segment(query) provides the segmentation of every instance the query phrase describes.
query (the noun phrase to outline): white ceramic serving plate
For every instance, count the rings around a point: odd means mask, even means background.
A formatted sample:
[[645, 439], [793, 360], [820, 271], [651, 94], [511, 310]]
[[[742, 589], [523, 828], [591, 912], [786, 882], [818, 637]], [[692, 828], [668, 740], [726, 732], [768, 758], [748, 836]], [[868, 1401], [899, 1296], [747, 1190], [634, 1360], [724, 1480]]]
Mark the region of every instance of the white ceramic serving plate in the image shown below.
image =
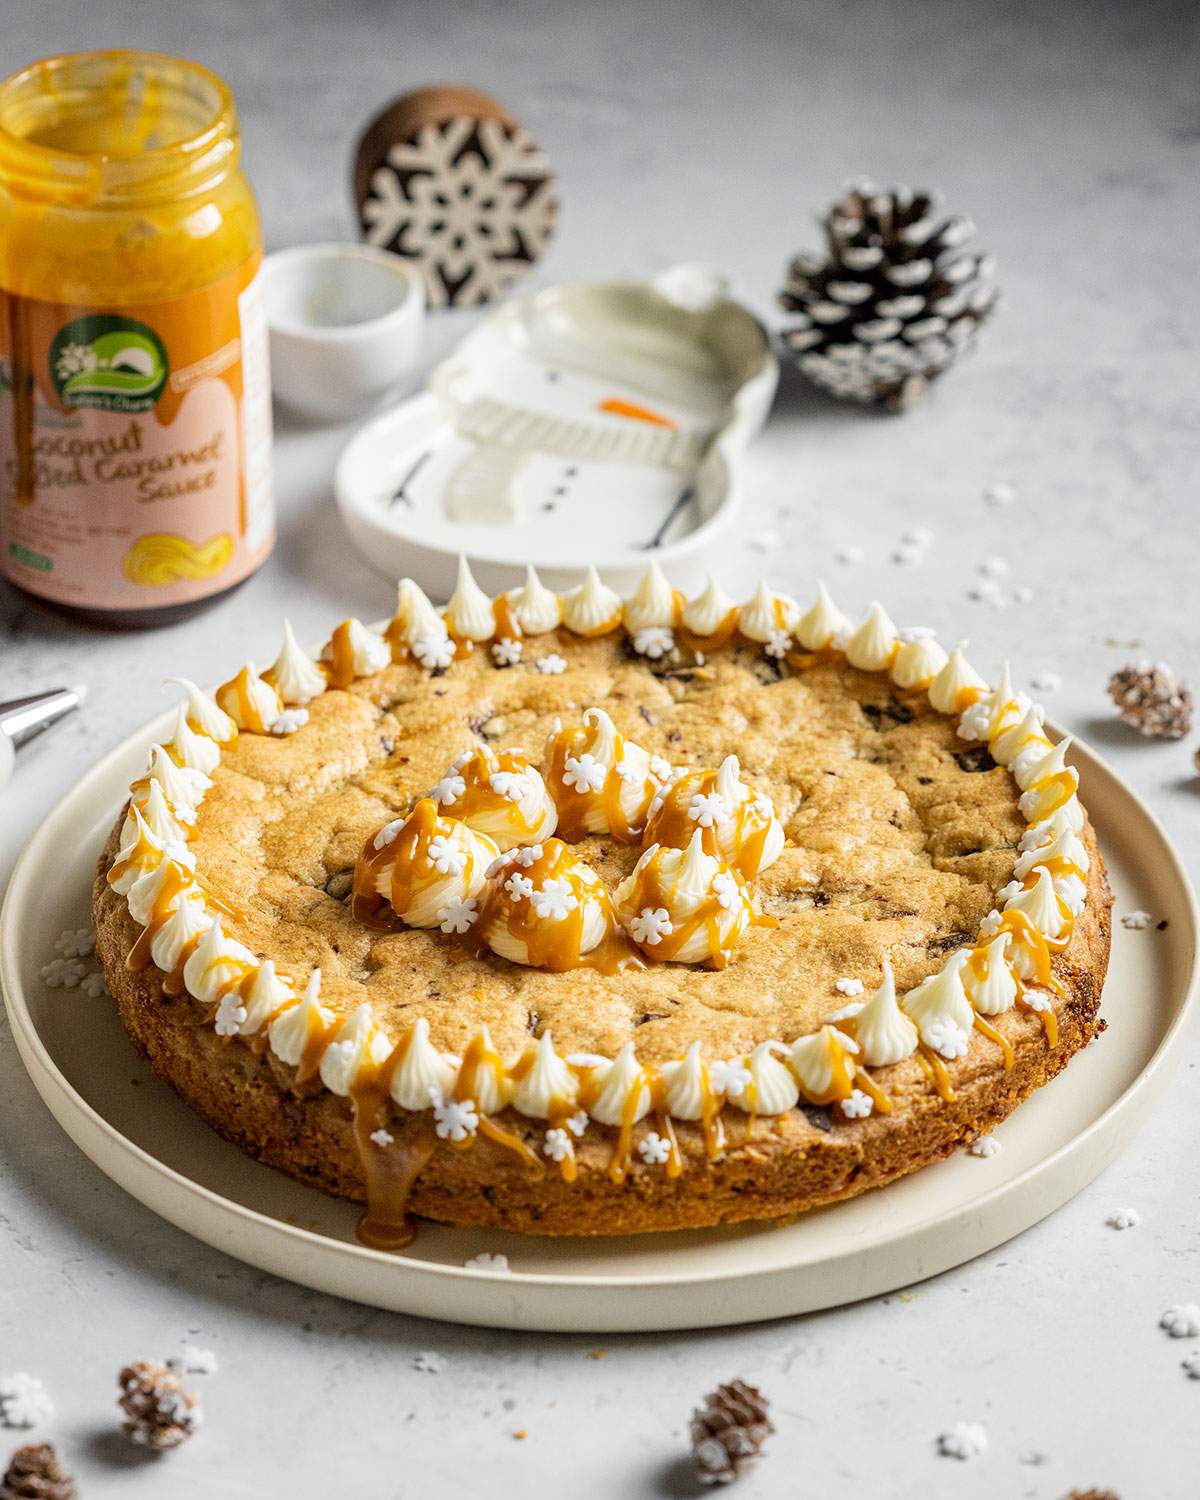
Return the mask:
[[[94, 860], [150, 742], [170, 731], [168, 713], [109, 755], [58, 806], [21, 857], [0, 916], [0, 979], [19, 1052], [40, 1094], [63, 1128], [106, 1175], [166, 1219], [234, 1257], [307, 1286], [379, 1307], [484, 1326], [602, 1332], [719, 1326], [795, 1314], [882, 1293], [962, 1263], [1018, 1233], [1068, 1200], [1111, 1161], [1143, 1121], [1160, 1089], [1196, 994], [1197, 910], [1187, 877], [1159, 824], [1107, 766], [1076, 742], [1072, 755], [1110, 870], [1118, 912], [1140, 907], [1168, 920], [1167, 929], [1130, 932], [1116, 922], [1103, 1010], [1110, 1029], [999, 1128], [1004, 1151], [985, 1161], [963, 1153], [878, 1192], [805, 1216], [787, 1228], [757, 1227], [629, 1238], [548, 1240], [424, 1225], [408, 1254], [387, 1255], [364, 1248], [353, 1237], [358, 1210], [256, 1164], [212, 1133], [134, 1054], [109, 1000], [44, 987], [38, 975], [62, 929], [86, 925]], [[462, 1262], [483, 1251], [507, 1253], [514, 1275], [467, 1271]]]
[[518, 583], [530, 562], [555, 589], [575, 584], [584, 566], [594, 562], [612, 587], [630, 593], [653, 555], [683, 588], [695, 588], [738, 507], [737, 459], [766, 416], [779, 374], [763, 327], [712, 278], [704, 295], [681, 296], [678, 269], [657, 282], [574, 283], [511, 301], [490, 314], [431, 375], [427, 391], [374, 419], [351, 439], [338, 464], [334, 487], [344, 523], [365, 559], [389, 576], [410, 575], [435, 599], [453, 592], [457, 555], [466, 553], [482, 587], [494, 592]]

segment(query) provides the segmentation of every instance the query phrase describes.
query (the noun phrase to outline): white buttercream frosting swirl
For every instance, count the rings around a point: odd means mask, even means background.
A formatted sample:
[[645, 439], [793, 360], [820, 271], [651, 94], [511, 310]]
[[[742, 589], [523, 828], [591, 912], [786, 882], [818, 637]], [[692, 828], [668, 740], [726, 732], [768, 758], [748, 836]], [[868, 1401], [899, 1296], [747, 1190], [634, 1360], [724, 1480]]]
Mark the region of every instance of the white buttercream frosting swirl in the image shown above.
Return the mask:
[[582, 832], [614, 835], [627, 842], [641, 832], [650, 805], [662, 783], [652, 767], [653, 760], [661, 771], [665, 768], [659, 759], [619, 733], [610, 716], [598, 707], [585, 709], [580, 726], [563, 728], [558, 725], [547, 741], [542, 773], [546, 785], [558, 808], [558, 828], [567, 838]]
[[441, 1054], [431, 1043], [428, 1021], [422, 1017], [414, 1022], [399, 1063], [393, 1073], [390, 1086], [391, 1099], [403, 1110], [415, 1112], [429, 1108], [436, 1098], [449, 1094], [453, 1087], [459, 1066], [459, 1059]]
[[855, 1038], [861, 1049], [863, 1060], [869, 1066], [888, 1066], [904, 1060], [915, 1051], [919, 1040], [917, 1025], [899, 1006], [891, 963], [884, 959], [882, 981], [854, 1018], [853, 1026]]
[[871, 605], [864, 621], [848, 638], [846, 644], [846, 655], [850, 665], [864, 671], [883, 671], [889, 667], [897, 647], [897, 634], [895, 626], [879, 602], [875, 601]]
[[556, 628], [562, 617], [562, 609], [557, 594], [542, 584], [533, 566], [528, 564], [525, 581], [521, 587], [508, 591], [507, 598], [510, 613], [523, 634], [532, 636], [545, 633]]
[[699, 828], [684, 850], [652, 845], [643, 854], [632, 872], [617, 888], [613, 897], [619, 920], [646, 957], [654, 960], [697, 964], [711, 962], [722, 964], [755, 913], [743, 879], [724, 861], [705, 852]]
[[319, 1076], [330, 1092], [343, 1097], [347, 1096], [360, 1071], [365, 1067], [378, 1066], [385, 1061], [391, 1050], [387, 1038], [375, 1024], [371, 1004], [363, 1001], [344, 1022], [323, 1052], [319, 1067]]
[[605, 633], [618, 625], [622, 617], [622, 600], [617, 592], [604, 583], [593, 565], [588, 570], [582, 583], [565, 595], [562, 601], [563, 622], [573, 633], [588, 637]]
[[847, 639], [852, 628], [851, 622], [833, 601], [823, 582], [818, 582], [817, 598], [811, 607], [802, 615], [797, 624], [795, 633], [802, 647], [808, 651], [822, 651]]
[[191, 727], [199, 733], [206, 735], [221, 747], [237, 738], [238, 729], [233, 719], [221, 709], [213, 699], [189, 679], [181, 677], [169, 677], [166, 681], [183, 689], [187, 697], [187, 715]]
[[951, 956], [942, 969], [931, 975], [904, 996], [902, 1003], [903, 1009], [916, 1024], [922, 1040], [936, 1052], [948, 1053], [944, 1041], [944, 1028], [948, 1026], [962, 1033], [964, 1039], [969, 1038], [974, 1022], [974, 1012], [964, 987], [962, 973], [968, 954], [966, 950], [960, 950]]
[[623, 617], [626, 630], [632, 635], [655, 628], [672, 629], [678, 622], [680, 611], [679, 598], [657, 563], [652, 561], [644, 573], [632, 598], [625, 603]]
[[289, 621], [285, 619], [283, 644], [277, 659], [263, 676], [274, 687], [285, 706], [303, 706], [325, 691], [326, 685], [325, 675], [315, 661], [300, 646]]
[[1021, 911], [1038, 931], [1051, 941], [1059, 938], [1067, 925], [1067, 918], [1063, 915], [1050, 871], [1043, 866], [1035, 870], [1032, 884], [1008, 897], [1003, 909]]
[[643, 842], [683, 849], [699, 831], [705, 852], [726, 861], [746, 880], [752, 880], [778, 858], [786, 842], [783, 828], [771, 799], [742, 780], [738, 757], [730, 754], [716, 771], [705, 770], [676, 773], [659, 791], [652, 802]]
[[682, 612], [681, 623], [693, 636], [704, 637], [712, 636], [732, 621], [737, 621], [737, 607], [733, 599], [722, 589], [717, 581], [710, 574], [705, 589], [698, 595], [687, 602]]
[[576, 1074], [554, 1049], [551, 1033], [547, 1029], [518, 1067], [512, 1095], [512, 1105], [521, 1113], [531, 1118], [548, 1119], [552, 1111], [564, 1110], [575, 1104], [579, 1086]]
[[960, 738], [989, 742], [1024, 716], [1030, 705], [1029, 697], [1015, 691], [1012, 685], [1010, 668], [1007, 660], [1003, 666], [1000, 681], [992, 691], [980, 697], [962, 712], [957, 732]]
[[483, 938], [496, 954], [520, 965], [560, 970], [572, 968], [609, 938], [615, 924], [612, 902], [600, 876], [564, 842], [552, 837], [532, 846], [513, 850], [497, 859], [490, 869], [488, 887], [482, 898], [479, 928]]
[[458, 818], [472, 828], [494, 839], [500, 851], [546, 838], [553, 834], [557, 821], [557, 807], [537, 767], [515, 750], [498, 754], [482, 744], [456, 758], [448, 772], [428, 793], [447, 816]]
[[985, 945], [979, 955], [983, 971], [981, 975], [974, 954], [963, 970], [964, 985], [975, 1010], [981, 1015], [989, 1017], [1000, 1014], [1012, 1007], [1017, 997], [1017, 983], [1007, 959], [1007, 952], [1011, 939], [1010, 933], [1003, 929]]
[[167, 748], [180, 765], [209, 777], [219, 764], [221, 752], [215, 741], [206, 734], [195, 731], [189, 721], [187, 705], [181, 703], [178, 709], [174, 732]]
[[794, 600], [788, 596], [774, 592], [763, 580], [750, 600], [740, 608], [738, 627], [744, 638], [764, 644], [780, 634], [790, 634], [799, 619], [799, 610]]
[[220, 917], [213, 920], [188, 958], [184, 968], [184, 981], [189, 993], [203, 1004], [216, 1005], [229, 987], [242, 981], [256, 966], [257, 958], [245, 945], [225, 935]]
[[998, 763], [1007, 767], [1012, 765], [1018, 756], [1032, 750], [1038, 759], [1050, 750], [1050, 742], [1043, 732], [1044, 711], [1039, 705], [1031, 703], [1021, 718], [995, 736], [991, 743], [990, 752]]
[[617, 1126], [638, 1121], [649, 1112], [652, 1100], [650, 1088], [645, 1072], [636, 1059], [632, 1042], [626, 1042], [612, 1062], [602, 1061], [589, 1075], [589, 1085], [597, 1091], [587, 1110], [600, 1123]]
[[140, 781], [134, 783], [131, 793], [134, 802], [143, 803], [148, 798], [151, 784], [157, 783], [174, 818], [179, 822], [190, 826], [195, 823], [199, 803], [212, 783], [208, 776], [191, 768], [177, 765], [163, 746], [154, 744], [150, 749], [146, 771]]
[[1065, 861], [1075, 866], [1085, 876], [1090, 868], [1090, 858], [1086, 847], [1073, 830], [1064, 824], [1056, 832], [1046, 831], [1049, 835], [1042, 844], [1027, 843], [1023, 836], [1021, 843], [1021, 851], [1014, 867], [1014, 876], [1022, 881], [1035, 867], [1048, 864], [1052, 861]]
[[966, 659], [963, 644], [958, 644], [951, 652], [948, 659], [929, 686], [928, 695], [932, 707], [941, 713], [949, 715], [960, 714], [987, 689], [987, 684]]
[[172, 901], [169, 914], [153, 933], [150, 944], [151, 958], [156, 967], [164, 973], [173, 974], [196, 943], [211, 927], [213, 919], [206, 909], [202, 893], [194, 887], [188, 886]]
[[[385, 669], [391, 663], [391, 650], [385, 638], [369, 628], [356, 618], [350, 617], [344, 624], [353, 673], [355, 677], [371, 676]], [[329, 641], [322, 650], [322, 661], [333, 662], [335, 653], [333, 642]], [[445, 636], [446, 632], [444, 623], [438, 618], [438, 634]]]
[[448, 633], [445, 622], [419, 585], [410, 578], [404, 578], [398, 583], [397, 608], [388, 628], [388, 637], [403, 646], [410, 647], [418, 641], [438, 638]]
[[294, 1067], [300, 1063], [314, 1034], [326, 1031], [332, 1023], [333, 1015], [320, 1004], [321, 969], [314, 969], [309, 978], [302, 998], [279, 1014], [271, 1023], [268, 1033], [271, 1050], [285, 1065]]
[[492, 600], [482, 589], [475, 579], [465, 556], [460, 554], [455, 588], [447, 605], [446, 621], [455, 638], [479, 643], [489, 640], [495, 633], [495, 614]]
[[283, 711], [283, 704], [275, 688], [257, 673], [252, 665], [247, 662], [238, 674], [217, 689], [216, 700], [219, 707], [231, 717], [239, 729], [257, 733], [265, 733]]
[[826, 1023], [816, 1032], [800, 1038], [791, 1044], [789, 1055], [791, 1066], [805, 1097], [814, 1102], [824, 1104], [849, 1095], [856, 1067], [854, 1059], [860, 1048], [855, 1040], [833, 1026]]
[[691, 1044], [683, 1058], [665, 1064], [660, 1071], [664, 1087], [664, 1104], [668, 1113], [677, 1119], [690, 1121], [699, 1120], [715, 1109], [716, 1101], [708, 1070], [701, 1056], [701, 1046], [698, 1041]]
[[363, 876], [356, 875], [356, 889], [369, 880], [377, 894], [385, 898], [408, 926], [420, 928], [442, 927], [445, 932], [466, 931], [476, 920], [477, 908], [472, 906], [486, 885], [487, 871], [500, 852], [495, 841], [457, 818], [440, 816], [431, 798], [420, 799], [406, 818], [390, 821], [369, 838], [358, 860]]
[[931, 633], [922, 632], [902, 641], [891, 665], [891, 678], [903, 690], [913, 690], [928, 687], [948, 662], [947, 654]]

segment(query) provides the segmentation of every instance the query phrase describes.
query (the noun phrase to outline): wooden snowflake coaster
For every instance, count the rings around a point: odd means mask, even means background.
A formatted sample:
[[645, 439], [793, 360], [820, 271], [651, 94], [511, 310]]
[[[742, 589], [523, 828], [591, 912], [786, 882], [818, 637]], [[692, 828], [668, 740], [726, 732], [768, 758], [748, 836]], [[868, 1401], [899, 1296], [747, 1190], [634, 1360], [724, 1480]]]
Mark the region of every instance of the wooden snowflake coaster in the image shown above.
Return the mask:
[[556, 222], [557, 204], [550, 165], [527, 131], [488, 95], [463, 86], [436, 86], [408, 93], [391, 102], [364, 131], [355, 154], [355, 195], [365, 240], [418, 262], [426, 279], [430, 306], [481, 304], [500, 296], [542, 255]]

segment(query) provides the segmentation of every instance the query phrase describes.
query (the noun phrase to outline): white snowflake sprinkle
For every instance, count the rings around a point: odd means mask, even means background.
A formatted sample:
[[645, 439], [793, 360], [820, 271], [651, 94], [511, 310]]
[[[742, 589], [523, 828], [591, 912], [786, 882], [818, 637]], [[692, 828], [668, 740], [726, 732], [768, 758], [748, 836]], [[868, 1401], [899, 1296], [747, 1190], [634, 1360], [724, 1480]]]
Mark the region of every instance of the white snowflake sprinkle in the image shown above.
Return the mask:
[[722, 1060], [715, 1061], [708, 1066], [710, 1084], [715, 1092], [723, 1094], [728, 1098], [735, 1099], [742, 1094], [751, 1081], [752, 1076], [750, 1071], [740, 1059]]
[[391, 820], [377, 832], [372, 842], [372, 847], [377, 851], [394, 841], [406, 820], [402, 817]]
[[967, 598], [972, 601], [987, 604], [994, 608], [1003, 608], [1006, 603], [1006, 597], [1000, 585], [996, 580], [986, 579], [968, 587], [966, 591]]
[[891, 559], [896, 565], [912, 567], [920, 565], [925, 559], [925, 548], [908, 544], [903, 544], [892, 551]]
[[287, 708], [276, 717], [269, 727], [271, 735], [277, 737], [286, 737], [296, 732], [307, 724], [310, 716], [307, 708], [303, 707]]
[[982, 577], [992, 579], [999, 579], [1007, 576], [1010, 571], [1010, 564], [1003, 556], [993, 555], [986, 558], [977, 567], [978, 574]]
[[451, 805], [460, 799], [465, 793], [465, 780], [461, 775], [450, 773], [441, 779], [429, 792], [429, 796], [441, 805]]
[[446, 1363], [444, 1356], [432, 1351], [420, 1351], [414, 1355], [410, 1364], [415, 1371], [436, 1375], [444, 1370]]
[[443, 671], [451, 665], [455, 655], [455, 645], [448, 635], [432, 635], [419, 638], [411, 646], [412, 655], [429, 671]]
[[169, 1358], [166, 1363], [168, 1367], [179, 1373], [208, 1375], [217, 1373], [219, 1366], [217, 1356], [213, 1351], [185, 1342], [181, 1348], [180, 1354]]
[[1061, 687], [1062, 679], [1060, 674], [1049, 669], [1041, 671], [1031, 679], [1031, 685], [1036, 692], [1055, 692]]
[[566, 660], [557, 653], [551, 653], [545, 656], [538, 658], [535, 664], [538, 672], [548, 675], [558, 675], [565, 672], [567, 665]]
[[85, 974], [79, 985], [80, 990], [90, 998], [97, 999], [110, 995], [105, 975], [102, 970], [96, 969]]
[[565, 760], [562, 778], [565, 785], [580, 794], [594, 793], [602, 790], [606, 777], [606, 767], [590, 753], [585, 753], [578, 757], [568, 755]]
[[1013, 590], [1012, 597], [1013, 602], [1020, 605], [1025, 605], [1033, 602], [1035, 595], [1034, 589], [1028, 585], [1021, 585]]
[[848, 1097], [841, 1101], [841, 1107], [844, 1114], [851, 1119], [858, 1119], [867, 1117], [872, 1113], [874, 1106], [874, 1101], [871, 1095], [860, 1089], [854, 1089]]
[[988, 1159], [998, 1154], [1002, 1148], [1000, 1142], [990, 1135], [982, 1135], [972, 1142], [968, 1149], [970, 1154], [980, 1159]]
[[1195, 1337], [1200, 1335], [1200, 1306], [1194, 1303], [1174, 1305], [1166, 1309], [1160, 1319], [1160, 1326], [1173, 1338]]
[[384, 1149], [394, 1144], [394, 1136], [387, 1130], [383, 1128], [379, 1128], [370, 1134], [369, 1138], [379, 1149]]
[[1000, 931], [1002, 924], [1001, 914], [998, 910], [994, 909], [982, 919], [980, 926], [980, 935], [985, 938], [992, 938]]
[[450, 838], [439, 834], [430, 841], [427, 852], [430, 863], [440, 874], [458, 877], [466, 867], [466, 854], [454, 845]]
[[40, 969], [40, 977], [48, 989], [64, 988], [74, 988], [79, 985], [88, 971], [88, 965], [79, 959], [62, 957], [54, 959]]
[[1121, 918], [1122, 925], [1129, 930], [1141, 931], [1149, 927], [1153, 919], [1151, 913], [1139, 909], [1124, 914]]
[[834, 987], [837, 992], [848, 997], [864, 994], [864, 983], [860, 978], [848, 977], [840, 977], [835, 980]]
[[1131, 1208], [1117, 1209], [1109, 1215], [1105, 1221], [1108, 1226], [1117, 1230], [1125, 1230], [1139, 1225], [1141, 1221], [1140, 1213], [1135, 1209]]
[[714, 791], [707, 793], [694, 793], [689, 802], [687, 812], [688, 818], [702, 828], [712, 828], [728, 822], [732, 815], [732, 809], [728, 800], [723, 794]]
[[510, 857], [512, 861], [523, 868], [529, 868], [543, 857], [543, 847], [540, 843], [531, 845], [511, 851]]
[[461, 1142], [476, 1134], [479, 1123], [477, 1107], [472, 1099], [456, 1100], [439, 1097], [433, 1101], [436, 1134], [442, 1139], [447, 1139], [453, 1142]]
[[1026, 989], [1021, 998], [1027, 1007], [1037, 1013], [1043, 1013], [1053, 1009], [1053, 1000], [1047, 993], [1034, 989]]
[[492, 774], [489, 778], [489, 785], [492, 791], [506, 800], [520, 802], [524, 788], [522, 773], [510, 771], [499, 771]]
[[1003, 507], [1012, 504], [1016, 498], [1016, 493], [1013, 487], [1005, 482], [995, 482], [986, 488], [983, 497], [986, 503], [998, 507]]
[[925, 548], [931, 545], [935, 539], [935, 532], [927, 526], [917, 525], [906, 530], [901, 537], [901, 543], [906, 545]]
[[673, 633], [669, 629], [661, 627], [649, 627], [636, 632], [632, 641], [633, 648], [636, 653], [652, 660], [658, 660], [671, 652], [675, 645]]
[[741, 904], [741, 895], [736, 878], [730, 871], [719, 871], [712, 879], [712, 889], [722, 909], [731, 912], [737, 911]]
[[535, 915], [542, 919], [557, 921], [565, 920], [567, 914], [578, 906], [578, 899], [571, 889], [568, 881], [563, 878], [552, 878], [544, 880], [542, 887], [534, 892], [531, 898]]
[[749, 544], [754, 550], [767, 553], [773, 553], [779, 551], [783, 544], [783, 538], [780, 532], [770, 527], [764, 527], [751, 534], [748, 540]]
[[854, 565], [860, 563], [865, 558], [865, 549], [857, 544], [848, 544], [836, 548], [835, 557], [838, 562], [844, 565]]
[[582, 1109], [575, 1112], [566, 1122], [566, 1126], [576, 1138], [582, 1138], [589, 1122], [586, 1112]]
[[247, 1017], [247, 1010], [236, 989], [223, 996], [217, 1008], [214, 1021], [214, 1029], [218, 1036], [227, 1037], [236, 1035]]
[[534, 889], [534, 883], [529, 877], [514, 872], [504, 883], [504, 888], [515, 903], [523, 899], [532, 896]]
[[453, 899], [438, 908], [436, 914], [441, 932], [448, 934], [465, 934], [478, 919], [479, 913], [477, 902], [475, 898]]
[[865, 1007], [865, 1003], [860, 1001], [850, 1003], [829, 1015], [825, 1018], [827, 1022], [832, 1023], [851, 1018], [859, 1014]]
[[464, 1262], [464, 1268], [492, 1274], [511, 1274], [511, 1269], [507, 1257], [502, 1253], [491, 1253], [485, 1252], [475, 1255]]
[[927, 1026], [922, 1038], [929, 1047], [947, 1060], [953, 1060], [963, 1057], [967, 1054], [969, 1041], [967, 1033], [952, 1021], [936, 1019]]
[[574, 1147], [566, 1129], [555, 1127], [547, 1131], [543, 1145], [543, 1153], [557, 1164], [574, 1155]]
[[670, 1159], [671, 1149], [669, 1141], [655, 1132], [651, 1131], [639, 1142], [638, 1151], [643, 1161], [650, 1165], [659, 1165], [664, 1164]]
[[510, 637], [503, 637], [493, 643], [491, 650], [494, 661], [499, 667], [509, 667], [517, 664], [521, 659], [523, 647], [521, 641]]
[[24, 1371], [0, 1377], [0, 1425], [10, 1428], [28, 1428], [47, 1422], [53, 1414], [53, 1405], [42, 1381]]
[[55, 952], [66, 958], [88, 957], [94, 952], [95, 938], [94, 932], [89, 928], [63, 930], [54, 945]]
[[1190, 1352], [1181, 1362], [1181, 1366], [1190, 1379], [1200, 1380], [1200, 1348]]
[[766, 655], [772, 659], [779, 660], [785, 657], [792, 646], [791, 635], [785, 631], [776, 631], [769, 636], [763, 648]]
[[672, 765], [664, 757], [657, 755], [652, 755], [649, 764], [649, 769], [651, 777], [661, 784], [666, 784], [672, 779], [674, 772]]
[[630, 921], [629, 928], [630, 934], [634, 941], [642, 945], [655, 946], [661, 941], [663, 936], [670, 935], [674, 929], [667, 910], [661, 907], [653, 908], [647, 906]]
[[962, 1421], [957, 1421], [950, 1430], [939, 1435], [937, 1441], [937, 1450], [940, 1455], [966, 1461], [986, 1452], [988, 1445], [987, 1432], [982, 1424]]

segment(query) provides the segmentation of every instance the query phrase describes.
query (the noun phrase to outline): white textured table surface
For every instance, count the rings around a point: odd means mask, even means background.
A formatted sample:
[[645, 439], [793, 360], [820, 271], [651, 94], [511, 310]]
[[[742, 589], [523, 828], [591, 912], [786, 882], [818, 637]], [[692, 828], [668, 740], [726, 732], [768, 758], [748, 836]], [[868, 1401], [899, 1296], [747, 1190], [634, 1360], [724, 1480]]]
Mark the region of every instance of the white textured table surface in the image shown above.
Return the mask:
[[[536, 280], [656, 271], [681, 258], [713, 262], [767, 318], [784, 258], [811, 237], [811, 215], [851, 173], [941, 186], [997, 254], [1006, 301], [975, 356], [911, 416], [888, 420], [837, 407], [786, 378], [770, 424], [748, 458], [748, 532], [727, 560], [727, 586], [747, 591], [769, 559], [773, 582], [804, 597], [821, 574], [854, 612], [878, 594], [899, 620], [970, 638], [977, 664], [991, 674], [1007, 654], [1022, 682], [1045, 669], [1063, 674], [1049, 710], [1107, 755], [1164, 819], [1191, 864], [1200, 850], [1200, 799], [1187, 745], [1146, 745], [1113, 721], [1103, 689], [1109, 671], [1144, 651], [1200, 676], [1196, 572], [1197, 50], [1180, 8], [886, 4], [596, 6], [312, 4], [45, 2], [5, 18], [6, 64], [63, 49], [135, 42], [200, 57], [234, 85], [271, 246], [348, 233], [348, 153], [364, 114], [404, 87], [456, 77], [486, 85], [527, 122], [558, 165], [564, 208], [560, 231]], [[1195, 1496], [1200, 1455], [1200, 1386], [1179, 1368], [1190, 1345], [1157, 1328], [1167, 1304], [1200, 1300], [1195, 1042], [1151, 1123], [1115, 1167], [1049, 1220], [990, 1255], [901, 1295], [778, 1325], [687, 1335], [596, 1340], [460, 1330], [346, 1305], [249, 1270], [168, 1227], [108, 1183], [58, 1131], [25, 1078], [6, 1032], [0, 1036], [0, 1374], [24, 1368], [48, 1383], [58, 1415], [33, 1435], [54, 1440], [88, 1496], [490, 1496], [568, 1492], [579, 1499], [692, 1494], [682, 1458], [689, 1407], [719, 1380], [744, 1374], [774, 1397], [779, 1433], [740, 1495], [1038, 1496], [1106, 1483], [1127, 1499]], [[0, 592], [0, 697], [81, 679], [93, 694], [86, 711], [29, 752], [0, 803], [0, 878], [51, 803], [97, 756], [159, 709], [166, 665], [211, 681], [245, 656], [273, 654], [285, 608], [303, 638], [316, 638], [349, 607], [365, 618], [389, 613], [393, 590], [352, 556], [330, 503], [329, 474], [344, 432], [279, 433], [280, 545], [260, 575], [199, 622], [136, 636], [86, 634]], [[220, 1372], [196, 1379], [209, 1413], [203, 1434], [159, 1465], [135, 1463], [113, 1432], [113, 1374], [126, 1358], [173, 1353], [183, 1337], [218, 1353]], [[966, 598], [979, 563], [1003, 556], [1034, 598], [999, 609]], [[961, 1418], [986, 1424], [990, 1451], [966, 1465], [935, 1455], [935, 1436]], [[935, 537], [919, 567], [890, 560], [902, 531], [920, 523]], [[458, 314], [429, 325], [431, 359], [470, 326]], [[1017, 503], [998, 511], [981, 498], [993, 481], [1012, 484]], [[446, 1358], [442, 1374], [417, 1373], [411, 1359], [426, 1348]], [[1142, 1225], [1119, 1234], [1104, 1219], [1129, 1204]], [[846, 542], [864, 547], [859, 565], [834, 560]]]

